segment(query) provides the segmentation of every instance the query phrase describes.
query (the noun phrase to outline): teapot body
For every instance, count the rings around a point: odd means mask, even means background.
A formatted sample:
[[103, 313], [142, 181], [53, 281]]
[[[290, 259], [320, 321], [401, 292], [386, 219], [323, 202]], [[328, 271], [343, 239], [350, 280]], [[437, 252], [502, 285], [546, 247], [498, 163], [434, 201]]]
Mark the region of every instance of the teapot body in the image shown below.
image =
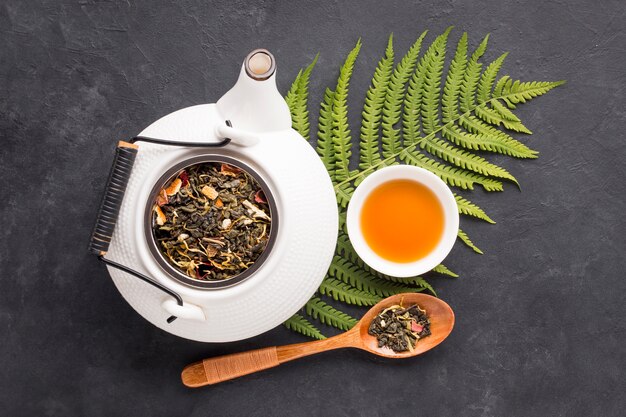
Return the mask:
[[[290, 127], [284, 130], [257, 133], [258, 142], [250, 146], [234, 144], [214, 149], [183, 147], [167, 147], [150, 144], [142, 144], [130, 179], [108, 255], [112, 259], [133, 267], [179, 293], [192, 308], [184, 311], [169, 311], [167, 295], [115, 269], [108, 268], [119, 291], [134, 309], [146, 319], [167, 332], [190, 339], [207, 342], [226, 342], [254, 336], [275, 327], [290, 317], [314, 294], [325, 275], [334, 253], [338, 227], [338, 213], [332, 184], [323, 164], [309, 143]], [[227, 156], [252, 168], [266, 183], [274, 196], [280, 221], [274, 245], [262, 266], [248, 279], [234, 286], [213, 290], [201, 289], [186, 285], [172, 278], [159, 264], [149, 250], [145, 227], [145, 208], [155, 183], [172, 166], [193, 158], [202, 157], [208, 160]], [[140, 135], [189, 142], [221, 141], [212, 127], [223, 125], [222, 116], [214, 103], [183, 109], [165, 116], [144, 130]], [[166, 319], [173, 312], [182, 318], [167, 324]]]

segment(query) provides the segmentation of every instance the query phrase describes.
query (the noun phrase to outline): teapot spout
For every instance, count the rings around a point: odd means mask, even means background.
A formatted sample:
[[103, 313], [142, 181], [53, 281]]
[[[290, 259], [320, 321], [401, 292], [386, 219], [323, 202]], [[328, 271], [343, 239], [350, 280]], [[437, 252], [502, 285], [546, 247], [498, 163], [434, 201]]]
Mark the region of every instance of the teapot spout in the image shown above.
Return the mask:
[[279, 92], [276, 85], [276, 62], [274, 56], [265, 49], [256, 49], [248, 54], [244, 61], [236, 84], [223, 96], [216, 103], [218, 112], [223, 120], [230, 120], [235, 128], [259, 133], [285, 130], [291, 128], [291, 117], [289, 109], [285, 101]]

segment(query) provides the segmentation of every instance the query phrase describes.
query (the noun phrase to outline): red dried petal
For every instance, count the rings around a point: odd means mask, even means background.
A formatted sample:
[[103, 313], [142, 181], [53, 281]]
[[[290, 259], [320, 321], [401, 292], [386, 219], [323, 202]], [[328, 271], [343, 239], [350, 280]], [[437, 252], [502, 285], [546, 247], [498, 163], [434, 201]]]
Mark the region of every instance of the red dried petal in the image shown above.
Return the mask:
[[182, 187], [186, 187], [189, 183], [189, 178], [187, 173], [185, 172], [187, 171], [182, 171], [179, 175], [180, 180], [181, 178], [182, 183]]
[[254, 199], [256, 203], [260, 203], [267, 204], [267, 200], [262, 190], [258, 190], [255, 194]]
[[415, 332], [420, 333], [423, 331], [423, 326], [414, 321], [415, 320], [411, 321], [411, 330]]
[[158, 206], [162, 206], [166, 204], [168, 204], [169, 201], [166, 190], [164, 189], [162, 189], [159, 193], [156, 198], [156, 203]]

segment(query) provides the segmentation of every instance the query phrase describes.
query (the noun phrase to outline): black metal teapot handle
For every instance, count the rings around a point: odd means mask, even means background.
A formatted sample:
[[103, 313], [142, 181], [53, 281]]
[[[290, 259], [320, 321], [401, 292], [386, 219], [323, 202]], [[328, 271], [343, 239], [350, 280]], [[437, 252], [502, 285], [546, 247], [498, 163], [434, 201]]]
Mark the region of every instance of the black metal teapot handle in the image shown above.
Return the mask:
[[[201, 143], [195, 142], [184, 142], [140, 136], [132, 137], [128, 142], [119, 142], [99, 210], [97, 219], [90, 240], [89, 251], [97, 256], [101, 261], [110, 266], [123, 271], [149, 284], [173, 297], [179, 306], [183, 306], [183, 300], [180, 295], [157, 281], [135, 270], [126, 266], [105, 258], [111, 241], [121, 206], [138, 151], [137, 142], [143, 142], [171, 146], [205, 148], [223, 147], [231, 142], [231, 138], [225, 138], [220, 142]], [[171, 315], [167, 320], [168, 324], [173, 322], [177, 317]], [[226, 120], [226, 126], [232, 127], [231, 121]]]

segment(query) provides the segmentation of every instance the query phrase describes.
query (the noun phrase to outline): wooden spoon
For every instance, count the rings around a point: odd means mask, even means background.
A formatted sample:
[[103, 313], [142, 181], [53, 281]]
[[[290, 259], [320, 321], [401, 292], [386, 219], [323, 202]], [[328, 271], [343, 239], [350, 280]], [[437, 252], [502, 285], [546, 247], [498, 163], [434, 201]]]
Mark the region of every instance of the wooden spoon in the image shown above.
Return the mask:
[[[449, 335], [453, 328], [455, 319], [453, 311], [447, 303], [435, 297], [419, 293], [405, 293], [395, 295], [384, 299], [371, 308], [355, 326], [349, 331], [327, 339], [283, 346], [266, 348], [205, 359], [185, 367], [181, 375], [183, 384], [189, 387], [198, 387], [215, 384], [266, 369], [274, 367], [286, 362], [306, 356], [330, 350], [349, 347], [358, 348], [388, 358], [404, 358], [418, 355], [437, 346]], [[397, 353], [387, 347], [379, 348], [376, 338], [368, 334], [369, 325], [376, 315], [385, 308], [398, 303], [406, 307], [416, 303], [425, 310], [430, 320], [431, 335], [418, 341], [413, 351]]]

